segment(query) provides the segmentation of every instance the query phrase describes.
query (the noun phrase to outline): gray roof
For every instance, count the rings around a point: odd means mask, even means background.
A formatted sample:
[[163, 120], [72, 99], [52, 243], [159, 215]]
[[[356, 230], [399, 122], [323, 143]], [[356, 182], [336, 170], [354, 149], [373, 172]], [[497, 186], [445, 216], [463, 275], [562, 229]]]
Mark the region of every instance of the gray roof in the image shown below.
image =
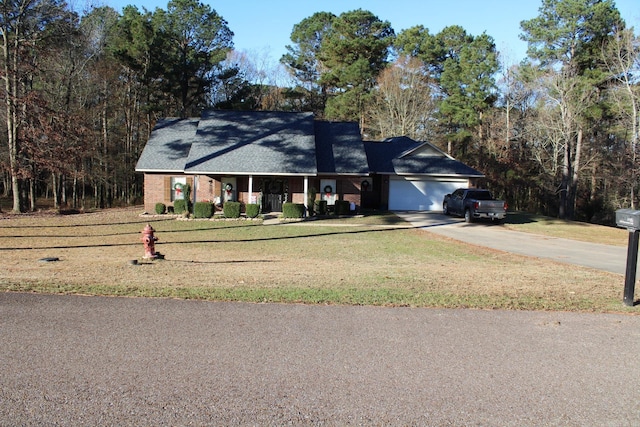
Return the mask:
[[136, 171], [173, 173], [249, 175], [254, 174], [277, 175], [367, 175], [371, 174], [482, 177], [482, 173], [452, 158], [433, 145], [425, 142], [418, 142], [406, 137], [391, 138], [381, 142], [362, 142], [358, 123], [315, 121], [312, 113], [272, 112], [211, 111], [204, 112], [201, 118], [180, 119], [174, 118], [160, 120], [156, 125], [137, 163]]
[[396, 137], [380, 142], [365, 142], [364, 146], [369, 160], [369, 168], [372, 173], [395, 175], [418, 175], [443, 176], [484, 177], [482, 173], [452, 158], [430, 143], [415, 141], [407, 137]]
[[324, 174], [368, 175], [369, 171], [367, 158], [361, 138], [360, 131], [358, 124], [354, 122], [337, 122], [315, 121], [315, 133], [317, 164], [319, 173]]
[[313, 175], [317, 173], [315, 154], [314, 121], [313, 113], [266, 112], [206, 111], [202, 116], [184, 170], [190, 173], [268, 174]]
[[185, 163], [194, 140], [199, 119], [186, 119], [169, 118], [158, 121], [137, 163], [135, 170], [149, 172], [153, 171], [164, 172], [180, 172], [184, 170]]

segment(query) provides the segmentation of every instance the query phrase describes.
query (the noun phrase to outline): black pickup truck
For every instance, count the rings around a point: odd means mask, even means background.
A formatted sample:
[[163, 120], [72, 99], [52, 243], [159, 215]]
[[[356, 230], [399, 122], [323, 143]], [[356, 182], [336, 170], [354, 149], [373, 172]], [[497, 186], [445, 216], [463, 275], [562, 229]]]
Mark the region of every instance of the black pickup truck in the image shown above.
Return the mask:
[[481, 189], [472, 189], [457, 189], [451, 194], [445, 195], [443, 202], [443, 213], [447, 215], [455, 215], [464, 216], [466, 222], [471, 222], [476, 219], [485, 218], [497, 222], [501, 222], [505, 219], [507, 210], [507, 202], [500, 200], [495, 200], [490, 191]]

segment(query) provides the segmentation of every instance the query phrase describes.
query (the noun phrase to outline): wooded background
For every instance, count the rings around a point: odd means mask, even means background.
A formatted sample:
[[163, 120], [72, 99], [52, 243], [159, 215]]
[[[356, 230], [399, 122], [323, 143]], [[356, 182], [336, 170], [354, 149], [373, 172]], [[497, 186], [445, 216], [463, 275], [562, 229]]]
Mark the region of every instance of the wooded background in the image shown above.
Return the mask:
[[130, 5], [120, 13], [108, 7], [95, 7], [79, 15], [59, 0], [12, 0], [0, 2], [0, 31], [2, 35], [2, 137], [0, 193], [11, 198], [14, 212], [35, 210], [37, 199], [48, 198], [55, 207], [90, 208], [139, 203], [142, 199], [142, 176], [134, 172], [136, 161], [158, 117], [197, 117], [204, 108], [255, 110], [312, 111], [321, 119], [359, 121], [365, 141], [403, 135], [435, 143], [451, 155], [487, 174], [482, 185], [508, 201], [512, 209], [611, 225], [616, 208], [635, 208], [638, 201], [638, 137], [640, 40], [625, 23], [612, 0], [541, 0], [539, 14], [521, 23], [522, 37], [528, 44], [527, 58], [515, 65], [500, 57], [491, 34], [470, 35], [460, 26], [448, 26], [435, 35], [419, 24], [397, 34], [387, 20], [360, 9], [337, 15], [320, 11], [294, 25], [287, 51], [278, 64], [269, 64], [262, 55], [233, 51], [233, 34], [226, 21], [209, 6], [194, 0], [173, 0], [165, 8], [148, 11]]

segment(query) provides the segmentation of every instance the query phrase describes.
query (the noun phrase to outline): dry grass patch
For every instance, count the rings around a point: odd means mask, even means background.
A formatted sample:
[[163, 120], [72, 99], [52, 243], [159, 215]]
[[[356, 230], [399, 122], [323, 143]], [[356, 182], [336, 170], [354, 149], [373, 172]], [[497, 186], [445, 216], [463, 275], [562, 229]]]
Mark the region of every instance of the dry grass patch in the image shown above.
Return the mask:
[[514, 230], [549, 236], [617, 246], [626, 246], [628, 243], [628, 231], [621, 228], [606, 226], [575, 221], [569, 221], [560, 219], [525, 213], [509, 213], [507, 222], [504, 227]]
[[[330, 221], [326, 225], [299, 223], [269, 226], [253, 221], [182, 221], [139, 217], [140, 209], [122, 209], [79, 215], [8, 216], [0, 220], [0, 289], [8, 290], [109, 295], [155, 296], [227, 300], [419, 306], [615, 311], [632, 311], [621, 304], [623, 278], [618, 275], [500, 252], [465, 244], [409, 227], [383, 215], [378, 222], [372, 217], [337, 223]], [[160, 240], [155, 248], [165, 256], [164, 260], [146, 261], [139, 258], [144, 254], [139, 231], [150, 221]], [[44, 257], [58, 257], [59, 262], [41, 262]], [[131, 265], [130, 260], [137, 260], [139, 265]]]

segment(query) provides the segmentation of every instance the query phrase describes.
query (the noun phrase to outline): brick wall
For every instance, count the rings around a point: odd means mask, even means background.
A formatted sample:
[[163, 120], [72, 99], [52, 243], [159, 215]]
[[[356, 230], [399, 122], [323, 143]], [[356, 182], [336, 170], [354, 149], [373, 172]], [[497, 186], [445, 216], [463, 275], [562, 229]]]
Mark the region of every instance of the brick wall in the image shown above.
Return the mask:
[[205, 201], [203, 200], [214, 201], [217, 197], [219, 198], [221, 194], [221, 183], [219, 178], [217, 178], [206, 176], [198, 176], [198, 184], [197, 188], [196, 201]]
[[[144, 210], [150, 213], [154, 213], [156, 203], [160, 202], [172, 207], [173, 203], [170, 199], [170, 189], [168, 188], [171, 176], [180, 176], [176, 175], [153, 174], [145, 173], [144, 178]], [[361, 205], [360, 186], [363, 178], [359, 177], [346, 178], [342, 177], [335, 177], [338, 182], [337, 186], [340, 199], [352, 202], [359, 206]], [[213, 200], [221, 195], [221, 182], [219, 178], [200, 175], [198, 181], [196, 200]], [[289, 178], [289, 200], [295, 203], [304, 203], [303, 184], [302, 178]], [[238, 200], [247, 204], [250, 200], [248, 192], [248, 179], [244, 177], [238, 177], [237, 186], [237, 194]], [[310, 178], [309, 183], [309, 188], [313, 187], [317, 189], [320, 182], [318, 178]], [[254, 178], [254, 191], [253, 195], [258, 196], [258, 183]], [[192, 183], [192, 177], [188, 176], [188, 182]], [[319, 195], [315, 198], [320, 199]]]
[[165, 175], [153, 174], [144, 173], [144, 208], [147, 213], [155, 213], [155, 205], [160, 202], [169, 205], [170, 201], [165, 200], [165, 191], [164, 187]]

